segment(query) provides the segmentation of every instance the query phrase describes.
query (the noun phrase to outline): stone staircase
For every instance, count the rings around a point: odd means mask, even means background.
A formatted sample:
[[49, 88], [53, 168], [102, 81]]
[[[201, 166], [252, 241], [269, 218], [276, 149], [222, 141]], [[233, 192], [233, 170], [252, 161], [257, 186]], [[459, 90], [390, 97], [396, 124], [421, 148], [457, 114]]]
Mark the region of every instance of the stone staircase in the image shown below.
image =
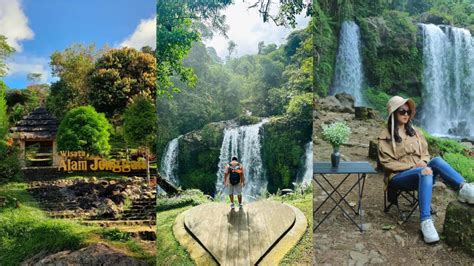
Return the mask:
[[141, 194], [131, 197], [131, 203], [130, 207], [119, 211], [119, 213], [113, 217], [105, 217], [97, 214], [97, 212], [90, 208], [91, 202], [85, 202], [88, 198], [77, 198], [72, 196], [70, 192], [64, 193], [75, 182], [56, 180], [54, 181], [33, 181], [29, 183], [29, 193], [34, 197], [40, 208], [48, 214], [51, 218], [64, 219], [72, 219], [87, 225], [96, 225], [101, 227], [116, 228], [129, 233], [133, 236], [143, 240], [154, 241], [156, 238], [156, 191], [153, 187], [149, 188], [140, 187]]

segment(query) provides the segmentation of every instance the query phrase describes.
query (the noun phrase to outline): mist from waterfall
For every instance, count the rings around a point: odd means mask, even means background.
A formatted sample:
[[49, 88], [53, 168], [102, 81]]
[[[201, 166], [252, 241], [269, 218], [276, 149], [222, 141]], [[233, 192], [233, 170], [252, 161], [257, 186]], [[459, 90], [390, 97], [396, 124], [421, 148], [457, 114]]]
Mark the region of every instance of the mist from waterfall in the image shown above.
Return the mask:
[[354, 97], [356, 106], [360, 106], [364, 103], [362, 91], [364, 79], [361, 52], [360, 32], [359, 27], [354, 21], [344, 21], [341, 27], [338, 48], [334, 72], [333, 81], [332, 81], [330, 94], [333, 95], [344, 92], [350, 94]]

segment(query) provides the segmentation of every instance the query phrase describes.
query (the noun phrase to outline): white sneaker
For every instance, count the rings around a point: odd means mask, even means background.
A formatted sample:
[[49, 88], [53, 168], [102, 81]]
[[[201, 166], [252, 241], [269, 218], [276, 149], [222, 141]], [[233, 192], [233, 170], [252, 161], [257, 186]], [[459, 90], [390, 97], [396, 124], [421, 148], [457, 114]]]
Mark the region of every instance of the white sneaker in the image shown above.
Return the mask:
[[421, 229], [424, 239], [425, 243], [432, 243], [437, 242], [439, 241], [439, 237], [435, 227], [432, 220], [430, 219], [428, 219], [421, 222]]
[[235, 207], [234, 203], [231, 203], [230, 207], [232, 208], [230, 209], [234, 209]]
[[239, 208], [243, 208], [243, 204], [241, 202], [239, 205]]
[[460, 188], [459, 193], [458, 200], [462, 202], [466, 202], [470, 204], [474, 204], [474, 184], [471, 184], [465, 183], [461, 189]]

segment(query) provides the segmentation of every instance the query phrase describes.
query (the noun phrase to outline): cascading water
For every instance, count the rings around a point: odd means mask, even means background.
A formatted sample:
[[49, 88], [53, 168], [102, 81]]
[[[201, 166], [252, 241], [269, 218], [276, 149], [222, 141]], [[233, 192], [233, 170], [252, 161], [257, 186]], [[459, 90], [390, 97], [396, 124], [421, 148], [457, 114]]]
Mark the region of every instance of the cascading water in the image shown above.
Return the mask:
[[428, 132], [439, 135], [465, 136], [474, 136], [474, 49], [473, 38], [468, 30], [444, 25], [439, 26], [431, 24], [420, 24], [423, 36], [423, 60], [424, 64], [423, 81], [424, 86], [422, 94], [423, 102], [423, 114], [421, 118], [421, 122]]
[[352, 21], [344, 21], [341, 28], [338, 49], [336, 59], [333, 81], [331, 87], [331, 95], [343, 92], [350, 94], [354, 97], [356, 106], [363, 104], [362, 88], [364, 79], [363, 74], [362, 57], [361, 59], [360, 31], [358, 25]]
[[298, 178], [299, 182], [310, 185], [313, 177], [313, 142], [311, 141], [305, 145], [304, 166]]
[[218, 167], [216, 187], [216, 193], [221, 195], [225, 193], [224, 180], [224, 173], [225, 165], [228, 164], [233, 156], [237, 157], [244, 167], [244, 174], [246, 182], [242, 192], [245, 199], [254, 199], [259, 197], [267, 188], [267, 182], [261, 156], [261, 139], [260, 130], [263, 124], [267, 123], [269, 119], [263, 119], [261, 122], [253, 125], [243, 126], [231, 128], [226, 128], [224, 131], [224, 136], [221, 148]]
[[175, 184], [179, 184], [179, 180], [176, 172], [178, 168], [178, 141], [181, 136], [179, 136], [168, 143], [165, 150], [164, 156], [162, 157], [160, 174], [168, 180], [174, 183]]

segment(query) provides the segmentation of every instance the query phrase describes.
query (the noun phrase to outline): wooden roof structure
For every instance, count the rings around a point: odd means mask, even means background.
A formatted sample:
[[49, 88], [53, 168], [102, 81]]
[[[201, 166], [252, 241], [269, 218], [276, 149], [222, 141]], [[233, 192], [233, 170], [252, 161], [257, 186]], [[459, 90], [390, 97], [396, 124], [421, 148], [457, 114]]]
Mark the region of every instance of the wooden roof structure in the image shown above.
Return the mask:
[[43, 107], [39, 107], [26, 116], [24, 116], [22, 120], [18, 121], [10, 130], [13, 134], [15, 139], [26, 140], [46, 141], [50, 140], [54, 140], [58, 129], [59, 123], [57, 119], [52, 115]]

